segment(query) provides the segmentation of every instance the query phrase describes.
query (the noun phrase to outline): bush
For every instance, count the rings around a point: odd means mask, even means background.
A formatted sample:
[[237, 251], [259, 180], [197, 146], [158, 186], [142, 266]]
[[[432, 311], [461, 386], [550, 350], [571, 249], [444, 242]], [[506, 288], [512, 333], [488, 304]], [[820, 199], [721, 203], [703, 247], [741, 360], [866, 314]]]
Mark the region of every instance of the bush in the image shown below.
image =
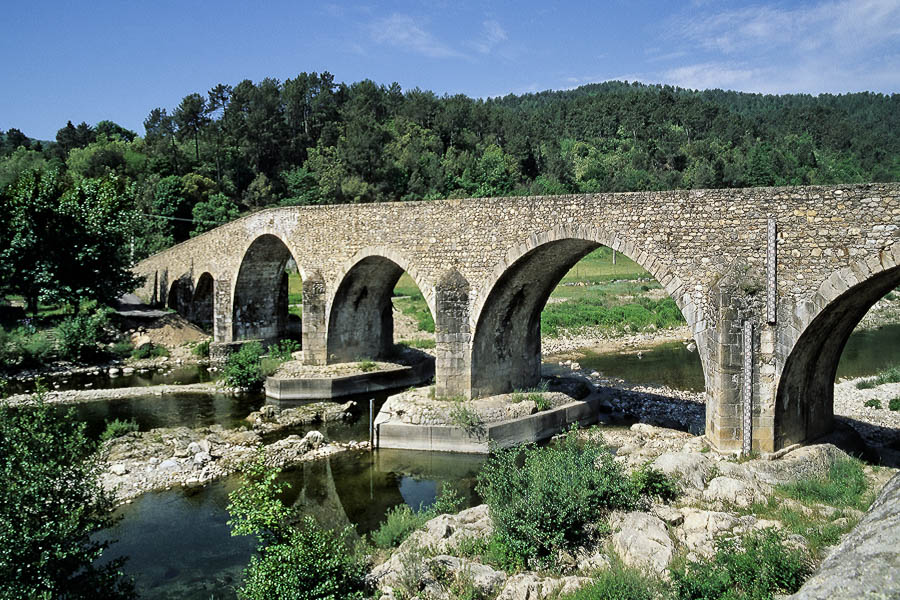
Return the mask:
[[900, 397], [896, 397], [898, 398], [894, 398], [889, 401], [889, 410], [894, 411], [900, 411]]
[[726, 598], [730, 600], [770, 600], [776, 594], [791, 594], [797, 591], [812, 571], [812, 562], [805, 550], [789, 548], [782, 533], [773, 528], [750, 533], [741, 538], [722, 538], [717, 543], [717, 552], [713, 559], [701, 562], [687, 562], [671, 570], [671, 578], [674, 595], [678, 600], [702, 600], [714, 598]]
[[82, 361], [97, 357], [101, 353], [98, 345], [109, 337], [107, 332], [112, 328], [108, 317], [112, 310], [104, 307], [91, 310], [88, 306], [82, 314], [64, 319], [56, 328], [57, 346], [60, 357], [67, 360]]
[[461, 401], [455, 401], [450, 410], [449, 415], [450, 423], [461, 428], [470, 436], [479, 437], [484, 434], [484, 424], [483, 420], [477, 411], [471, 408]]
[[127, 340], [124, 340], [114, 343], [110, 350], [112, 354], [118, 357], [122, 358], [126, 357], [131, 356], [134, 348], [131, 342]]
[[258, 389], [262, 384], [264, 378], [261, 367], [261, 358], [264, 350], [259, 342], [254, 341], [242, 345], [240, 349], [228, 357], [223, 368], [223, 375], [225, 384], [230, 387], [240, 389], [251, 390]]
[[876, 398], [872, 398], [865, 401], [863, 406], [878, 409], [882, 408], [880, 400]]
[[147, 359], [151, 358], [169, 356], [168, 350], [164, 346], [147, 343], [133, 350], [130, 356], [134, 359]]
[[636, 494], [641, 497], [644, 497], [663, 502], [669, 502], [677, 498], [680, 492], [678, 484], [671, 478], [661, 471], [652, 467], [646, 465], [632, 472], [630, 478]]
[[252, 557], [244, 573], [243, 586], [237, 590], [241, 599], [258, 600], [294, 599], [298, 600], [363, 599], [365, 590], [364, 579], [366, 568], [351, 550], [348, 539], [351, 529], [335, 532], [320, 528], [312, 517], [306, 516], [296, 526], [299, 516], [294, 508], [285, 506], [278, 496], [288, 485], [278, 481], [279, 470], [266, 467], [264, 453], [260, 451], [256, 460], [244, 470], [242, 486], [230, 494], [228, 510], [231, 516], [232, 535], [254, 535], [259, 541], [258, 554]]
[[587, 526], [597, 522], [611, 509], [634, 509], [641, 501], [607, 447], [600, 442], [591, 441], [580, 443], [574, 428], [554, 445], [542, 448], [531, 445], [497, 451], [478, 474], [477, 490], [489, 507], [498, 540], [507, 550], [510, 557], [520, 565], [532, 558], [543, 560], [554, 555], [558, 550], [574, 548], [585, 542]]
[[37, 331], [31, 324], [8, 331], [0, 327], [0, 367], [17, 367], [40, 366], [55, 355], [55, 344], [45, 331]]
[[210, 342], [209, 340], [204, 340], [204, 341], [197, 344], [192, 350], [192, 355], [202, 358], [209, 358]]
[[277, 360], [281, 362], [291, 360], [293, 353], [301, 349], [300, 343], [291, 339], [284, 339], [273, 345], [268, 349], [269, 357]]
[[124, 420], [114, 419], [112, 422], [106, 421], [106, 427], [100, 437], [100, 441], [103, 442], [116, 438], [121, 437], [129, 433], [139, 431], [139, 424], [134, 420]]
[[405, 504], [399, 505], [389, 509], [385, 520], [380, 524], [378, 529], [369, 534], [376, 547], [385, 549], [399, 546], [411, 533], [421, 527], [427, 521], [441, 514], [449, 514], [456, 513], [463, 504], [463, 500], [450, 486], [444, 486], [441, 493], [436, 499], [435, 503], [427, 509], [415, 511]]
[[654, 600], [661, 597], [663, 586], [659, 580], [645, 574], [640, 570], [626, 567], [619, 561], [614, 561], [610, 568], [601, 571], [594, 576], [594, 582], [571, 595], [563, 597], [567, 600]]
[[85, 433], [85, 424], [77, 419], [73, 410], [63, 413], [52, 409], [39, 393], [34, 406], [14, 410], [0, 402], [0, 473], [4, 474], [0, 492], [0, 598], [125, 598], [134, 596], [130, 582], [122, 579], [120, 570], [125, 559], [102, 561], [101, 556], [109, 543], [98, 541], [96, 533], [112, 525], [112, 498], [100, 485], [102, 465]]
[[364, 373], [373, 371], [377, 369], [377, 365], [374, 361], [366, 359], [361, 361], [357, 364], [357, 368]]

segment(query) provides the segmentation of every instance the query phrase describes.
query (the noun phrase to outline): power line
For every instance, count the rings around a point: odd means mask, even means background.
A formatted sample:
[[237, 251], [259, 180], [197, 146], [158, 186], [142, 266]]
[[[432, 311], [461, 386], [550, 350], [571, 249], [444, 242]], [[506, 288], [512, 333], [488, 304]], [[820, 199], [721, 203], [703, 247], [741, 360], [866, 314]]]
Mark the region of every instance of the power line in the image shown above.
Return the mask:
[[218, 226], [227, 223], [227, 221], [223, 222], [218, 222], [206, 221], [161, 215], [157, 215], [146, 213], [139, 213], [144, 216], [169, 220], [186, 222], [195, 223], [206, 224]]

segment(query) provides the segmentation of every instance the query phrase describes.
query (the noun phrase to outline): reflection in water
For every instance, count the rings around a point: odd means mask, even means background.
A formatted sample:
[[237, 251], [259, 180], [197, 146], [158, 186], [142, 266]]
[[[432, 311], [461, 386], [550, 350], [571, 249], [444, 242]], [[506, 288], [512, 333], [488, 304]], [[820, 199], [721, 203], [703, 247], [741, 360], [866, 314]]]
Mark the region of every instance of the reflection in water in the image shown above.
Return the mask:
[[[142, 373], [135, 372], [129, 375], [110, 377], [104, 369], [97, 375], [86, 373], [58, 376], [42, 377], [43, 384], [52, 391], [92, 389], [116, 389], [132, 387], [142, 387], [166, 384], [186, 384], [203, 383], [216, 380], [221, 376], [219, 372], [211, 372], [204, 366], [191, 364], [157, 369]], [[7, 392], [11, 394], [30, 393], [35, 390], [35, 382], [11, 380]]]
[[[253, 539], [232, 538], [227, 523], [227, 494], [238, 485], [239, 478], [231, 477], [193, 492], [174, 490], [143, 495], [117, 512], [123, 518], [108, 534], [118, 540], [107, 553], [108, 558], [129, 556], [125, 571], [135, 577], [142, 598], [235, 598], [233, 589], [252, 552]], [[430, 506], [443, 486], [450, 485], [462, 495], [468, 506], [481, 502], [474, 490], [475, 476], [484, 460], [484, 456], [393, 450], [383, 450], [375, 453], [343, 453], [324, 460], [305, 463], [283, 473], [282, 478], [291, 486], [282, 499], [331, 528], [352, 525], [358, 534], [364, 535], [377, 527], [389, 508], [404, 503], [416, 508]]]

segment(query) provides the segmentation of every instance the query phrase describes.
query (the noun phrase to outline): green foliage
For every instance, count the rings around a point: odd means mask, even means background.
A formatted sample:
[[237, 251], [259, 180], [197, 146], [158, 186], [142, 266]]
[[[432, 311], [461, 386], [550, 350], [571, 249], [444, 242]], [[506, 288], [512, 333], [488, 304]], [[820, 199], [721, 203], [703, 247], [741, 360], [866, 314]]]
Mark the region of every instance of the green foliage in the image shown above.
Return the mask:
[[621, 561], [615, 560], [609, 568], [602, 570], [595, 574], [591, 584], [570, 595], [563, 596], [564, 600], [656, 600], [664, 597], [664, 585], [657, 579], [637, 569], [624, 566]]
[[410, 291], [409, 297], [396, 300], [396, 304], [402, 313], [417, 320], [418, 330], [434, 333], [435, 327], [433, 318], [425, 300], [417, 287]]
[[461, 428], [470, 436], [481, 437], [484, 433], [484, 421], [476, 410], [472, 408], [462, 401], [454, 401], [449, 411], [449, 419], [451, 424]]
[[541, 448], [531, 445], [497, 451], [485, 465], [478, 476], [477, 490], [489, 506], [497, 537], [515, 563], [524, 564], [530, 559], [546, 560], [561, 549], [574, 548], [586, 541], [587, 525], [599, 523], [608, 510], [636, 508], [641, 502], [619, 465], [613, 461], [612, 453], [600, 441], [578, 441], [577, 431], [572, 430], [555, 444]]
[[723, 538], [717, 541], [717, 553], [712, 560], [700, 562], [687, 562], [670, 570], [674, 597], [680, 600], [703, 600], [713, 598], [731, 600], [771, 600], [775, 594], [790, 594], [796, 592], [812, 571], [813, 565], [805, 550], [793, 549], [787, 544], [784, 534], [773, 528], [750, 533], [741, 538]]
[[201, 358], [205, 358], [209, 357], [210, 345], [210, 340], [204, 340], [192, 348], [192, 353], [193, 355]]
[[856, 385], [857, 389], [869, 389], [883, 384], [900, 382], [900, 367], [893, 367], [880, 373], [874, 377], [861, 380]]
[[900, 411], [900, 397], [896, 397], [898, 398], [892, 398], [889, 402], [889, 410], [894, 411]]
[[120, 420], [117, 418], [112, 421], [107, 421], [105, 430], [102, 433], [100, 437], [100, 441], [103, 442], [116, 438], [121, 437], [129, 433], [139, 431], [139, 424], [134, 420]]
[[195, 236], [236, 219], [239, 215], [239, 210], [237, 204], [222, 193], [211, 194], [205, 201], [198, 202], [192, 209], [192, 215], [195, 223], [195, 227], [191, 232], [190, 236]]
[[839, 458], [832, 463], [827, 474], [823, 477], [803, 479], [790, 484], [781, 485], [777, 488], [780, 493], [803, 502], [814, 503], [823, 503], [838, 507], [848, 507], [867, 510], [870, 500], [866, 494], [867, 487], [866, 478], [861, 462], [854, 458]]
[[114, 343], [110, 350], [111, 354], [120, 358], [130, 357], [134, 349], [133, 345], [130, 340], [125, 339]]
[[228, 509], [231, 519], [232, 535], [254, 535], [259, 541], [258, 554], [252, 557], [249, 566], [245, 569], [243, 585], [237, 590], [239, 598], [250, 600], [308, 600], [365, 599], [365, 566], [349, 549], [350, 528], [340, 532], [323, 530], [310, 515], [301, 519], [293, 508], [285, 506], [278, 496], [288, 484], [278, 481], [279, 470], [266, 467], [264, 454], [261, 449], [256, 459], [244, 469], [242, 486], [231, 493]]
[[107, 308], [88, 308], [87, 311], [76, 316], [64, 319], [56, 328], [56, 333], [58, 353], [61, 358], [78, 361], [84, 361], [97, 357], [101, 352], [99, 344], [110, 338], [113, 329], [108, 317], [112, 311]]
[[55, 354], [55, 342], [43, 331], [38, 331], [31, 324], [8, 331], [0, 325], [0, 369], [5, 368], [11, 370], [18, 367], [40, 366], [52, 358]]
[[544, 335], [557, 336], [565, 330], [596, 326], [618, 332], [628, 329], [639, 331], [652, 327], [660, 329], [675, 327], [684, 324], [684, 319], [674, 301], [668, 297], [657, 300], [644, 297], [639, 298], [638, 302], [618, 306], [610, 304], [610, 299], [603, 295], [595, 295], [547, 305], [541, 313], [541, 330]]
[[436, 344], [435, 339], [425, 338], [416, 338], [418, 339], [405, 340], [401, 343], [412, 348], [423, 349], [431, 349], [435, 348]]
[[864, 401], [864, 406], [877, 409], [881, 409], [882, 407], [880, 400], [876, 398], [872, 398]]
[[289, 339], [281, 339], [278, 343], [273, 345], [268, 348], [269, 357], [282, 362], [291, 360], [293, 353], [299, 351], [301, 347], [300, 343], [295, 340]]
[[747, 512], [761, 518], [778, 520], [784, 526], [785, 531], [804, 537], [808, 547], [813, 556], [820, 558], [824, 550], [837, 544], [843, 534], [851, 530], [859, 519], [852, 515], [846, 515], [841, 511], [836, 511], [827, 516], [824, 512], [791, 507], [786, 505], [780, 501], [778, 496], [772, 496], [766, 502], [753, 504]]
[[85, 425], [77, 419], [73, 411], [62, 413], [54, 411], [39, 394], [28, 408], [12, 409], [0, 402], [0, 469], [3, 479], [0, 489], [0, 597], [14, 599], [23, 598], [133, 598], [133, 587], [121, 575], [122, 559], [106, 562], [98, 561], [109, 543], [97, 541], [96, 533], [111, 526], [112, 497], [100, 485], [102, 465], [85, 433]]
[[238, 351], [231, 354], [227, 359], [223, 369], [223, 376], [225, 384], [231, 388], [252, 390], [257, 389], [262, 385], [264, 378], [261, 366], [261, 358], [263, 354], [263, 348], [259, 342], [253, 341], [242, 345]]
[[377, 364], [373, 361], [368, 359], [364, 359], [357, 363], [357, 368], [364, 373], [373, 371], [377, 369]]
[[648, 464], [631, 472], [630, 479], [635, 492], [638, 496], [645, 497], [663, 502], [670, 502], [678, 497], [680, 490], [676, 481], [661, 471], [652, 467]]
[[405, 504], [401, 504], [388, 510], [386, 518], [371, 535], [372, 542], [379, 548], [385, 549], [399, 546], [410, 534], [421, 527], [429, 520], [441, 514], [453, 514], [459, 511], [465, 501], [449, 486], [444, 486], [432, 506], [427, 509], [414, 510]]
[[130, 356], [134, 359], [146, 359], [169, 356], [169, 352], [165, 346], [147, 343], [133, 350]]

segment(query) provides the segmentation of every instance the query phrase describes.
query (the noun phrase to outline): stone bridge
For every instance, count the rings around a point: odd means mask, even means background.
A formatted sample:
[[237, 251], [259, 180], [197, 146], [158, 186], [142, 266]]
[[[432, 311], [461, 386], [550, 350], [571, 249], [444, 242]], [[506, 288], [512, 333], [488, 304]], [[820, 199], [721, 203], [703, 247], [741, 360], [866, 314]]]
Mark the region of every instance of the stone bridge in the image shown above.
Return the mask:
[[839, 357], [849, 334], [873, 303], [900, 283], [900, 183], [853, 186], [766, 188], [454, 200], [423, 202], [278, 208], [254, 213], [150, 257], [134, 267], [147, 281], [137, 293], [150, 302], [168, 304], [197, 322], [212, 326], [216, 342], [279, 337], [288, 325], [286, 263], [293, 257], [303, 279], [302, 336], [304, 361], [317, 364], [385, 355], [392, 346], [391, 292], [405, 270], [421, 289], [436, 323], [436, 384], [439, 397], [477, 397], [536, 385], [541, 367], [540, 313], [551, 291], [572, 265], [599, 245], [610, 246], [651, 272], [678, 305], [696, 341], [705, 376], [707, 397], [706, 436], [721, 451], [775, 450], [812, 439], [830, 430], [833, 418], [833, 382]]

